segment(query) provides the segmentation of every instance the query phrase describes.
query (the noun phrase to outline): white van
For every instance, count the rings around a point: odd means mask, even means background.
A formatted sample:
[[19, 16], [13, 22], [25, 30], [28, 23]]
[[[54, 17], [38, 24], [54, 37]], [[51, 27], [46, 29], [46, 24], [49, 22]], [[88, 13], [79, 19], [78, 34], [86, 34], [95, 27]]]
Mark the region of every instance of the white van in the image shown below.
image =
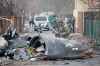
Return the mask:
[[43, 30], [49, 30], [48, 24], [49, 20], [48, 21], [48, 16], [44, 15], [45, 16], [41, 15], [43, 16], [39, 15], [35, 15], [34, 17], [34, 21], [35, 27], [34, 28], [36, 31], [39, 27], [40, 28]]

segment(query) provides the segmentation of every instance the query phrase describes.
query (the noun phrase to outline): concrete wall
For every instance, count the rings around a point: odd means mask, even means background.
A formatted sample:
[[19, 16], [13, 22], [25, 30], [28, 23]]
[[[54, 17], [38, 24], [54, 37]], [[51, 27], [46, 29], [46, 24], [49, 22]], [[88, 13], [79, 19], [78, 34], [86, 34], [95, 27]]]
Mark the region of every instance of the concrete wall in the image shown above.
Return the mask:
[[87, 9], [89, 8], [88, 5], [88, 0], [75, 0], [75, 8], [73, 13], [75, 18], [75, 32], [82, 33], [84, 32], [84, 25], [83, 27], [84, 23], [84, 12], [89, 10]]
[[75, 9], [77, 9], [77, 11], [82, 11], [80, 12], [84, 11], [87, 11], [88, 9], [88, 0], [75, 0]]

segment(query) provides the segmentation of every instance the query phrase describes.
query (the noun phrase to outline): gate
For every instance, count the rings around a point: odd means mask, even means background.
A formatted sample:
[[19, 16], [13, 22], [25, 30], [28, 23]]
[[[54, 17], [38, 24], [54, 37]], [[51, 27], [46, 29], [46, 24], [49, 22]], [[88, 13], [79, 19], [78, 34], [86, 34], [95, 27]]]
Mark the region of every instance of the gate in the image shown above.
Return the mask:
[[89, 37], [95, 39], [96, 39], [96, 46], [99, 47], [100, 47], [100, 12], [85, 12], [84, 15], [84, 34]]
[[98, 12], [95, 19], [94, 24], [94, 30], [95, 28], [94, 34], [96, 39], [97, 45], [96, 43], [97, 47], [99, 46], [100, 48], [100, 12]]

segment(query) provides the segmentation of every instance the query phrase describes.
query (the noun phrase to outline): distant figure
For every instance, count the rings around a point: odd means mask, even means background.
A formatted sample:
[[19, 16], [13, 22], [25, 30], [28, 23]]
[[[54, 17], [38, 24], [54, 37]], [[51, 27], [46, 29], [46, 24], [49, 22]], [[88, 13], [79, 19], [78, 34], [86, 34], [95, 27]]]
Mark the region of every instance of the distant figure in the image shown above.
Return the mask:
[[9, 26], [7, 31], [3, 36], [6, 40], [10, 40], [15, 38], [19, 36], [18, 35], [16, 31], [16, 29], [11, 23], [10, 26]]
[[30, 28], [31, 27], [33, 27], [34, 23], [34, 21], [33, 20], [29, 21]]

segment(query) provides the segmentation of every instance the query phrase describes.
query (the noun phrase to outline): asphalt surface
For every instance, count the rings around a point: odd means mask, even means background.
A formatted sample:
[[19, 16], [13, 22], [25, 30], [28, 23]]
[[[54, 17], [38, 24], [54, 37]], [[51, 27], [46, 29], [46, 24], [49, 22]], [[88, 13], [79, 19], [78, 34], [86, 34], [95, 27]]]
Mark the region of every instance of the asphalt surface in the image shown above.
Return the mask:
[[49, 61], [51, 60], [47, 60], [43, 61], [45, 60], [34, 61], [30, 62], [32, 61], [22, 61], [24, 62], [20, 61], [10, 61], [11, 63], [3, 65], [3, 64], [0, 66], [100, 66], [100, 56], [96, 56], [98, 57], [86, 59], [82, 59], [70, 60], [55, 60]]

